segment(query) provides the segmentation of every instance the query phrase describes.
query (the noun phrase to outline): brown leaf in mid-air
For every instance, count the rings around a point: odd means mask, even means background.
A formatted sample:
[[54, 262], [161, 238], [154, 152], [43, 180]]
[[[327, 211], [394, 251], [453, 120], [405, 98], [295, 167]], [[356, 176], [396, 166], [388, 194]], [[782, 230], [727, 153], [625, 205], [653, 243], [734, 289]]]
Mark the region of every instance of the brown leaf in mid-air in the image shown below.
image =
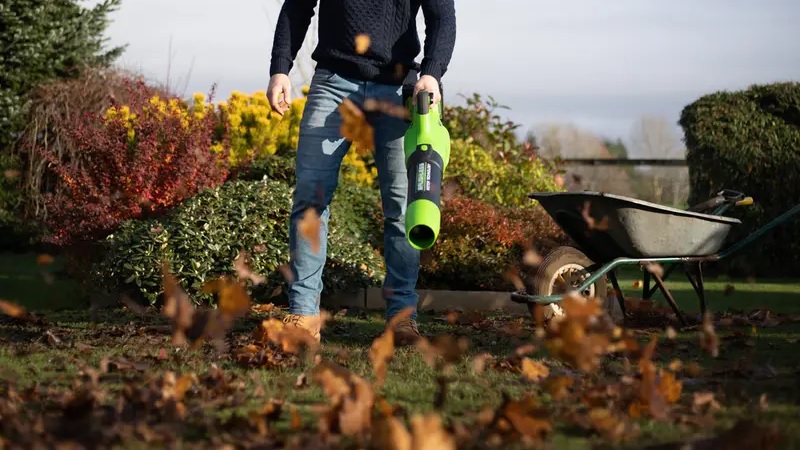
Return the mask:
[[378, 337], [373, 342], [369, 350], [369, 358], [373, 366], [376, 376], [376, 387], [382, 386], [386, 376], [389, 364], [394, 354], [394, 328], [402, 321], [408, 318], [414, 312], [414, 308], [410, 307], [401, 311], [390, 319], [386, 326], [385, 331]]
[[364, 111], [375, 112], [392, 117], [407, 120], [410, 116], [410, 110], [403, 105], [396, 104], [388, 100], [366, 99], [364, 103]]
[[719, 354], [719, 339], [715, 332], [712, 315], [708, 311], [703, 315], [702, 328], [702, 333], [700, 339], [700, 347], [707, 352], [715, 359]]
[[542, 263], [543, 259], [541, 255], [532, 248], [528, 248], [525, 252], [523, 256], [523, 264], [532, 267], [538, 267]]
[[22, 318], [27, 317], [28, 313], [25, 308], [21, 306], [14, 303], [3, 300], [0, 300], [0, 312], [11, 317], [18, 318]]
[[317, 364], [314, 371], [313, 378], [323, 389], [330, 402], [328, 409], [320, 418], [320, 429], [325, 434], [338, 432], [346, 436], [356, 436], [371, 429], [372, 419], [372, 412], [375, 402], [375, 394], [371, 385], [364, 379], [350, 372], [335, 362], [318, 358]]
[[355, 50], [357, 54], [361, 55], [365, 54], [368, 50], [371, 42], [371, 40], [369, 36], [365, 34], [358, 34], [355, 38]]
[[412, 432], [412, 444], [411, 448], [414, 450], [456, 450], [456, 444], [454, 436], [447, 431], [444, 427], [442, 419], [438, 414], [428, 414], [424, 415], [415, 415], [410, 420]]
[[472, 362], [472, 369], [475, 374], [479, 375], [483, 373], [486, 367], [487, 361], [492, 358], [492, 355], [488, 353], [483, 353], [477, 355], [473, 357]]
[[245, 315], [250, 308], [251, 300], [247, 292], [242, 284], [227, 277], [222, 277], [206, 282], [203, 286], [203, 291], [207, 293], [214, 293], [218, 294], [218, 306], [221, 313], [228, 318], [232, 320]]
[[623, 417], [607, 408], [592, 408], [588, 414], [590, 423], [593, 429], [606, 439], [614, 442], [618, 442], [628, 438], [634, 437], [638, 434], [636, 429], [626, 422]]
[[38, 254], [36, 260], [37, 264], [42, 265], [48, 265], [53, 263], [54, 262], [54, 258], [50, 255], [45, 253], [46, 254]]
[[468, 341], [465, 337], [457, 338], [452, 335], [438, 335], [430, 340], [424, 337], [418, 339], [415, 345], [417, 349], [421, 351], [426, 362], [432, 367], [439, 369], [449, 367], [459, 362], [469, 345]]
[[298, 231], [303, 238], [308, 242], [311, 248], [314, 253], [319, 253], [321, 246], [321, 239], [320, 235], [321, 229], [321, 217], [314, 207], [305, 209], [303, 216], [298, 224]]
[[240, 279], [246, 279], [252, 281], [254, 285], [258, 285], [267, 281], [265, 277], [254, 272], [250, 266], [252, 262], [249, 254], [244, 251], [240, 251], [237, 257], [234, 261], [234, 268], [237, 274]]
[[373, 425], [372, 442], [374, 448], [392, 450], [412, 450], [412, 435], [400, 419], [390, 415], [381, 415], [375, 420]]
[[530, 358], [524, 357], [521, 362], [521, 372], [525, 379], [534, 382], [538, 382], [548, 377], [550, 372], [547, 366], [540, 362], [534, 361]]
[[554, 400], [563, 399], [569, 395], [569, 390], [572, 386], [574, 382], [574, 378], [564, 375], [558, 375], [560, 376], [555, 376], [545, 379], [542, 385], [545, 391], [549, 393]]
[[374, 128], [368, 123], [364, 112], [355, 103], [348, 99], [344, 99], [338, 108], [338, 110], [342, 118], [342, 124], [340, 130], [340, 134], [354, 145], [359, 152], [366, 152], [374, 149]]
[[173, 343], [178, 346], [183, 345], [186, 341], [186, 333], [193, 325], [196, 311], [194, 306], [186, 293], [180, 286], [177, 280], [170, 272], [166, 262], [162, 267], [162, 271], [164, 295], [164, 305], [162, 309], [162, 314], [170, 320], [173, 328]]
[[642, 264], [645, 269], [651, 274], [659, 278], [663, 278], [665, 273], [663, 266], [657, 263], [648, 262]]
[[589, 230], [604, 231], [608, 230], [608, 226], [609, 221], [607, 216], [604, 216], [600, 222], [597, 222], [595, 218], [591, 216], [590, 211], [590, 201], [585, 201], [581, 213], [582, 217], [586, 223]]
[[524, 282], [520, 276], [520, 272], [518, 268], [512, 266], [507, 269], [504, 274], [503, 278], [514, 285], [515, 289], [520, 292], [524, 292], [526, 289]]
[[390, 331], [383, 333], [377, 338], [373, 342], [369, 350], [369, 357], [374, 369], [376, 377], [375, 383], [376, 387], [381, 387], [385, 379], [388, 369], [388, 365], [393, 356], [394, 348], [394, 333]]
[[507, 433], [516, 434], [527, 439], [535, 441], [541, 441], [553, 431], [552, 422], [546, 410], [540, 407], [534, 397], [525, 397], [519, 400], [513, 400], [506, 398], [495, 414], [494, 429], [499, 432], [505, 434]]

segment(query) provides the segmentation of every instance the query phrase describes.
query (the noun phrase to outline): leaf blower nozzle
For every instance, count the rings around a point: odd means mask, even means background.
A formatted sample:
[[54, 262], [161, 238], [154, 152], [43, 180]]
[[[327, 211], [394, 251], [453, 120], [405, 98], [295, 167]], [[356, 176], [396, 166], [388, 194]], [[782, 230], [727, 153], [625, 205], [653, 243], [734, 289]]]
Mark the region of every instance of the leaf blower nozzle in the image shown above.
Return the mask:
[[424, 250], [433, 246], [439, 236], [441, 216], [440, 205], [443, 179], [450, 155], [450, 135], [442, 120], [443, 107], [441, 100], [435, 109], [430, 107], [433, 99], [431, 92], [421, 90], [417, 95], [415, 104], [409, 98], [410, 117], [411, 123], [404, 137], [405, 158], [408, 178], [408, 193], [405, 225], [408, 242], [417, 250]]

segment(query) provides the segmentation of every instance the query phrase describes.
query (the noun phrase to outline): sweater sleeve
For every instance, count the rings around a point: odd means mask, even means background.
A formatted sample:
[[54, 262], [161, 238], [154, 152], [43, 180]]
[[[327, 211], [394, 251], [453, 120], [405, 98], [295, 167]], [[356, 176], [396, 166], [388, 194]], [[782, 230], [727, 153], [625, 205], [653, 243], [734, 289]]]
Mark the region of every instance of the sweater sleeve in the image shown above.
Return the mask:
[[280, 73], [287, 75], [293, 66], [294, 60], [302, 45], [307, 33], [317, 0], [284, 0], [282, 7], [279, 14], [275, 31], [271, 56], [270, 76]]
[[454, 0], [422, 0], [421, 4], [425, 22], [424, 56], [421, 64], [420, 75], [430, 75], [439, 81], [446, 72], [454, 49], [456, 34], [456, 22]]

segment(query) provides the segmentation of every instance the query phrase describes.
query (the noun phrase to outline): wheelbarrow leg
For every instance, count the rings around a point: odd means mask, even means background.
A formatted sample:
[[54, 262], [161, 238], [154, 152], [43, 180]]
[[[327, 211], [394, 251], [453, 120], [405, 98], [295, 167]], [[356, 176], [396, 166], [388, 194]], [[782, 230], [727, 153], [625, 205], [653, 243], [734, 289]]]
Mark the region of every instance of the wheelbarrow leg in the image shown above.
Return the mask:
[[679, 309], [672, 295], [666, 287], [661, 277], [656, 274], [651, 274], [658, 288], [663, 294], [670, 306], [673, 310], [683, 326], [687, 326], [688, 324], [687, 320]]
[[619, 305], [623, 314], [624, 318], [626, 314], [624, 298], [624, 295], [621, 289], [617, 278], [614, 270], [608, 272], [607, 276], [611, 282]]
[[[658, 285], [650, 287], [649, 278], [650, 280], [650, 271], [645, 270], [644, 276], [646, 281], [645, 284], [645, 289], [646, 295], [643, 295], [643, 299], [647, 300], [651, 299], [657, 290], [660, 290]], [[661, 277], [662, 282], [666, 280], [672, 273], [678, 265], [676, 264], [671, 264], [666, 270], [662, 278]]]
[[687, 278], [691, 284], [700, 301], [701, 314], [705, 314], [707, 307], [707, 303], [704, 291], [703, 272], [702, 266], [702, 262], [698, 262], [696, 268], [696, 278], [692, 275], [691, 271], [687, 268], [686, 273]]

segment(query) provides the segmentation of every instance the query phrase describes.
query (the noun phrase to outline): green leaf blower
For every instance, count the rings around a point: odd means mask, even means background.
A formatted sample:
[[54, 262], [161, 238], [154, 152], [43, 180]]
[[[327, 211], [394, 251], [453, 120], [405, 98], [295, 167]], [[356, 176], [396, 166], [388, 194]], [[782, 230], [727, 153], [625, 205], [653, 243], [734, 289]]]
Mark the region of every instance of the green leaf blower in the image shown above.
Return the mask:
[[424, 250], [433, 246], [439, 236], [441, 216], [440, 205], [443, 178], [450, 156], [450, 135], [442, 120], [443, 107], [441, 100], [436, 108], [431, 108], [432, 94], [426, 91], [420, 91], [417, 96], [416, 106], [409, 98], [410, 117], [411, 123], [404, 137], [405, 158], [408, 178], [408, 193], [405, 228], [408, 241], [416, 250]]

